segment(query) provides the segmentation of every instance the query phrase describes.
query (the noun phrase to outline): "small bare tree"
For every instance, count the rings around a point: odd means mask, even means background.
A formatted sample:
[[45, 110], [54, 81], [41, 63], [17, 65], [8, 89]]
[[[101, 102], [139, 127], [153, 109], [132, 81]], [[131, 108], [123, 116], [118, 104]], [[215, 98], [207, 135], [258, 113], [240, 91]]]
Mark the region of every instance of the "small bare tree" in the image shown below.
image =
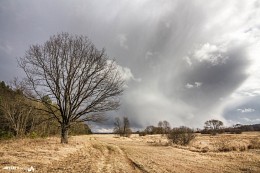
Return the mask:
[[[61, 127], [61, 143], [68, 143], [68, 130], [72, 122], [93, 121], [99, 121], [104, 118], [103, 114], [105, 111], [116, 110], [119, 106], [119, 96], [123, 91], [124, 82], [117, 68], [115, 61], [109, 60], [104, 50], [99, 51], [88, 38], [83, 36], [73, 36], [66, 33], [51, 36], [49, 40], [42, 45], [32, 45], [26, 53], [24, 57], [19, 60], [19, 65], [24, 71], [26, 73], [28, 85], [31, 93], [27, 96], [36, 101], [42, 102], [45, 106], [44, 110], [53, 116], [59, 123]], [[43, 96], [48, 96], [53, 102], [53, 103], [42, 100]]]
[[124, 136], [129, 137], [132, 131], [131, 131], [130, 127], [130, 123], [128, 117], [123, 117], [123, 130]]
[[120, 135], [120, 136], [129, 137], [132, 132], [130, 128], [130, 123], [128, 118], [127, 117], [123, 117], [123, 122], [121, 122], [121, 120], [117, 117], [115, 118], [114, 127], [114, 133]]
[[159, 134], [163, 134], [163, 123], [164, 122], [160, 121], [158, 123], [158, 132]]
[[170, 123], [168, 121], [164, 120], [162, 123], [163, 132], [163, 136], [164, 134], [168, 134], [170, 132], [171, 128]]
[[122, 136], [122, 128], [120, 127], [122, 127], [120, 119], [117, 117], [115, 118], [114, 127], [114, 133], [119, 135]]
[[35, 118], [35, 116], [37, 112], [35, 109], [35, 105], [33, 105], [31, 101], [24, 97], [23, 93], [24, 89], [24, 88], [21, 82], [18, 82], [17, 78], [14, 79], [14, 80], [10, 82], [10, 88], [3, 93], [2, 92], [2, 97], [0, 100], [0, 110], [2, 111], [3, 117], [8, 123], [9, 128], [11, 129], [16, 137], [19, 137], [25, 135], [25, 133], [30, 131], [34, 126]]
[[183, 126], [182, 126], [178, 128], [173, 128], [167, 135], [168, 140], [175, 144], [182, 145], [188, 145], [196, 136], [193, 131], [193, 130], [187, 127]]
[[223, 122], [219, 120], [211, 119], [213, 120], [209, 120], [205, 122], [205, 130], [212, 132], [213, 135], [216, 135], [217, 131], [221, 129], [220, 128], [223, 126]]
[[223, 126], [223, 122], [219, 120], [211, 119], [213, 120], [209, 120], [205, 122], [205, 128], [217, 130], [220, 129], [221, 126]]
[[28, 102], [23, 96], [17, 95], [12, 98], [6, 98], [1, 100], [0, 106], [2, 110], [4, 117], [8, 122], [10, 126], [10, 128], [14, 131], [14, 135], [17, 137], [23, 136], [25, 134], [28, 123], [32, 118], [33, 120], [34, 109], [26, 104], [26, 102]]

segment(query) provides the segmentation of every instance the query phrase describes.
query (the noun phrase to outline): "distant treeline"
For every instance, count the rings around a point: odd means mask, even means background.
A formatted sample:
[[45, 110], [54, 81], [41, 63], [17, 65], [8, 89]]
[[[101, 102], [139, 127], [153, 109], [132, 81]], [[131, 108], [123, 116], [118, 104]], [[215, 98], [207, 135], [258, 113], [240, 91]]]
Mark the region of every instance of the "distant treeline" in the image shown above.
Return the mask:
[[[246, 125], [236, 124], [238, 125], [236, 125], [232, 127], [224, 127], [216, 130], [217, 133], [226, 133], [237, 134], [241, 134], [242, 132], [253, 131], [260, 131], [260, 124]], [[204, 130], [196, 130], [196, 132], [204, 134], [211, 134], [212, 132], [212, 130], [202, 129]]]
[[[218, 120], [210, 120], [205, 122], [205, 126], [204, 129], [193, 129], [189, 128], [190, 130], [191, 130], [195, 133], [207, 134], [211, 134], [214, 135], [223, 133], [240, 134], [243, 132], [252, 131], [260, 131], [260, 124], [246, 125], [237, 124], [231, 127], [224, 127], [222, 122]], [[184, 128], [188, 128], [188, 127], [183, 126], [179, 127], [171, 128], [170, 123], [166, 121], [160, 121], [158, 124], [158, 126], [154, 126], [152, 125], [146, 127], [143, 131], [138, 131], [134, 133], [136, 133], [140, 135], [140, 136], [158, 134], [163, 134], [161, 135], [167, 134], [173, 129]]]
[[[34, 102], [24, 96], [23, 91], [23, 87], [14, 80], [10, 85], [6, 85], [3, 81], [0, 84], [0, 139], [6, 139], [14, 137], [33, 137], [31, 138], [40, 137], [45, 137], [60, 134], [60, 126], [58, 122], [47, 113], [38, 109], [43, 107], [42, 102]], [[90, 129], [86, 124], [82, 123], [76, 123], [72, 124], [69, 132], [72, 135], [87, 134], [92, 133]], [[52, 101], [48, 97], [44, 97], [43, 100]]]

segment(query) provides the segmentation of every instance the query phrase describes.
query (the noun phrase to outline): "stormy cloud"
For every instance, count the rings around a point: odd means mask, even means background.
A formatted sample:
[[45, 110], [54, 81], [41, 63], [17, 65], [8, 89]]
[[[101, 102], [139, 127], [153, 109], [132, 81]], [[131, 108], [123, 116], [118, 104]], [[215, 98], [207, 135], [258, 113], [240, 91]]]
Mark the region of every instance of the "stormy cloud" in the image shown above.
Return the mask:
[[[98, 48], [105, 48], [108, 55], [116, 60], [120, 71], [127, 82], [127, 86], [121, 98], [121, 108], [117, 111], [108, 113], [109, 120], [105, 123], [96, 125], [96, 129], [108, 131], [113, 127], [113, 118], [117, 116], [128, 116], [132, 126], [138, 129], [152, 124], [156, 125], [159, 120], [167, 120], [174, 126], [184, 125], [194, 127], [202, 127], [205, 121], [212, 118], [221, 119], [227, 126], [237, 122], [248, 123], [259, 123], [259, 107], [255, 106], [259, 99], [260, 89], [259, 85], [260, 79], [259, 41], [260, 31], [260, 4], [258, 0], [252, 1], [220, 1], [216, 0], [212, 1], [195, 0], [191, 1], [175, 0], [168, 0], [164, 1], [152, 0], [139, 1], [135, 0], [123, 1], [119, 0], [89, 1], [78, 0], [74, 1], [39, 1], [27, 0], [22, 2], [18, 1], [0, 1], [0, 79], [6, 81], [16, 76], [22, 77], [23, 74], [16, 64], [16, 58], [21, 57], [30, 44], [40, 44], [47, 40], [51, 35], [62, 32], [68, 32], [74, 34], [80, 34], [88, 36]], [[245, 111], [250, 109], [254, 108], [255, 112]]]

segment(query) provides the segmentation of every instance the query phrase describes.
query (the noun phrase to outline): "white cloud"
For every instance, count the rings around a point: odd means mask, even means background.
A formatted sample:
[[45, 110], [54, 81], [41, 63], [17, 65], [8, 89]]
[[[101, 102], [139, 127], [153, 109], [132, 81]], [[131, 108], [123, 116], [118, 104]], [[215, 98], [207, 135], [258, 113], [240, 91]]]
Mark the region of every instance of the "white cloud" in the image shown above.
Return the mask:
[[127, 67], [123, 67], [119, 65], [117, 65], [117, 67], [124, 81], [125, 80], [126, 82], [130, 82], [128, 81], [133, 80], [137, 82], [141, 82], [143, 80], [140, 78], [135, 78], [131, 71], [131, 69]]
[[195, 82], [195, 86], [198, 88], [203, 84], [200, 82]]
[[[260, 48], [259, 50], [260, 44], [260, 39], [256, 39], [250, 46], [249, 48], [248, 46], [249, 57], [248, 57], [251, 63], [250, 62], [250, 66], [247, 70], [248, 78], [238, 89], [235, 94], [239, 96], [259, 96], [260, 94], [260, 89], [259, 85], [260, 81], [260, 70], [259, 72], [260, 66], [260, 58], [259, 60], [260, 52]], [[255, 33], [254, 35], [249, 36], [251, 37], [255, 37]], [[260, 34], [260, 30], [259, 29], [258, 34]]]
[[249, 123], [259, 123], [260, 121], [260, 119], [250, 119], [246, 117], [244, 117], [240, 119], [243, 120]]
[[112, 133], [113, 131], [113, 129], [109, 128], [96, 128], [94, 131], [98, 133]]
[[121, 47], [125, 49], [128, 49], [127, 40], [127, 36], [124, 34], [119, 34], [118, 33], [117, 38]]
[[183, 58], [186, 63], [190, 66], [192, 66], [192, 64], [191, 59], [187, 56], [186, 56]]
[[232, 126], [238, 124], [244, 124], [239, 121], [238, 121], [234, 120], [236, 121], [232, 120], [228, 119], [230, 120], [225, 121], [228, 123], [225, 125]]
[[184, 86], [188, 89], [194, 88], [194, 85], [193, 85], [189, 83], [188, 83]]
[[203, 45], [198, 49], [193, 52], [193, 57], [199, 61], [201, 62], [204, 61], [210, 62], [212, 65], [216, 65], [220, 64], [225, 63], [225, 62], [228, 57], [227, 57], [222, 54], [226, 51], [219, 46], [218, 48], [217, 46], [212, 44], [207, 43]]
[[203, 85], [202, 84], [201, 82], [196, 82], [193, 84], [188, 83], [184, 86], [188, 89], [195, 88], [199, 88]]
[[247, 108], [243, 109], [238, 109], [236, 110], [242, 113], [248, 113], [255, 112], [255, 109], [250, 108]]

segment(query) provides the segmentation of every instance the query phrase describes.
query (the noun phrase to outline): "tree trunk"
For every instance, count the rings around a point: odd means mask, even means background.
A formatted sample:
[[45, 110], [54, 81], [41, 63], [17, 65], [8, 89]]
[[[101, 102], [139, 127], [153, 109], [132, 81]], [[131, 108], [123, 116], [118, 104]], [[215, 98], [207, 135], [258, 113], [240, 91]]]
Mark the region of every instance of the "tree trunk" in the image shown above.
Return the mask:
[[17, 139], [18, 138], [20, 134], [19, 135], [19, 130], [15, 129], [14, 130], [14, 135]]
[[66, 125], [61, 125], [61, 143], [63, 143], [68, 144], [68, 126]]

